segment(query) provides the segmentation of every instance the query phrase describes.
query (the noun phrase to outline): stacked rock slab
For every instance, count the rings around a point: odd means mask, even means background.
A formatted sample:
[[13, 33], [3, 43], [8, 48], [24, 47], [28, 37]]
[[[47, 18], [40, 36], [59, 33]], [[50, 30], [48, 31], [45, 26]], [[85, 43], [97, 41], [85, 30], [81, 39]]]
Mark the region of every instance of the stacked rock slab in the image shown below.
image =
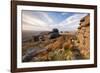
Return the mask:
[[80, 20], [80, 26], [78, 28], [78, 36], [77, 34], [78, 40], [78, 47], [79, 47], [81, 52], [83, 55], [84, 56], [87, 58], [89, 58], [90, 44], [90, 15], [85, 16], [83, 19]]

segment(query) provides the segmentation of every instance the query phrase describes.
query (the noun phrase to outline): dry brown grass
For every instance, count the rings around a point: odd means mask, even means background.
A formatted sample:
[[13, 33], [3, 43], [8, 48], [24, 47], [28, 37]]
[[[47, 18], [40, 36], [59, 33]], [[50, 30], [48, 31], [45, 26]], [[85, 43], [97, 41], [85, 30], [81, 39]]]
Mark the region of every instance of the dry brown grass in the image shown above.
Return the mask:
[[49, 51], [52, 50], [58, 49], [62, 49], [62, 46], [64, 42], [64, 38], [62, 37], [58, 37], [60, 38], [56, 38], [58, 39], [53, 43], [50, 44], [45, 47], [46, 49], [47, 47]]

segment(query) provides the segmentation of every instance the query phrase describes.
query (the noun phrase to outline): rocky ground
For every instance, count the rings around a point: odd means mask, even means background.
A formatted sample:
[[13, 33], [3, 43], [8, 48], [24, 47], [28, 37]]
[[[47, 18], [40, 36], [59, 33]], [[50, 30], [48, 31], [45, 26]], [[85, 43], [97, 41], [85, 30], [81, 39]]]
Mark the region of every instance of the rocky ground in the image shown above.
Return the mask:
[[[30, 57], [32, 58], [28, 61], [49, 61], [56, 60], [54, 61], [59, 60], [74, 60], [78, 59], [76, 60], [82, 59], [84, 58], [80, 52], [80, 49], [78, 47], [76, 41], [77, 43], [77, 37], [74, 35], [68, 35], [64, 34], [66, 35], [62, 35], [54, 39], [50, 39], [43, 41], [39, 42], [41, 41], [36, 42], [30, 41], [32, 42], [24, 43], [23, 52], [24, 50], [23, 56], [28, 55], [25, 53], [28, 53], [30, 51], [29, 55], [28, 58]], [[30, 54], [31, 53], [32, 51], [32, 54]]]

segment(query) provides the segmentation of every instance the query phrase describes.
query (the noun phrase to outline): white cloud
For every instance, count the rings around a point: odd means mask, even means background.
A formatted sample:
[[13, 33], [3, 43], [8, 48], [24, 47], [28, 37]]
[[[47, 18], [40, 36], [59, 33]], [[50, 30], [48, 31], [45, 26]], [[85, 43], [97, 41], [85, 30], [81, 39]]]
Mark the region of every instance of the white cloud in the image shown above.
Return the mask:
[[[87, 15], [88, 14], [75, 14], [71, 16], [70, 16], [58, 24], [53, 24], [54, 22], [55, 21], [51, 18], [50, 17], [47, 13], [43, 12], [37, 12], [33, 11], [35, 12], [31, 11], [23, 11], [22, 16], [22, 22], [23, 28], [22, 26], [23, 30], [28, 30], [43, 31], [50, 31], [54, 28], [57, 28], [61, 31], [72, 31], [76, 30], [79, 25], [80, 19], [81, 19]], [[62, 11], [62, 15], [64, 15], [68, 13], [63, 13]]]
[[81, 19], [87, 15], [88, 14], [75, 14], [67, 18], [63, 21], [57, 25], [57, 28], [59, 28], [59, 30], [68, 31], [73, 31], [77, 29], [79, 25], [80, 21], [80, 19]]
[[33, 16], [26, 14], [22, 14], [22, 20], [23, 30], [37, 30], [37, 31], [41, 30], [45, 30], [50, 31], [50, 27], [49, 27], [48, 23], [36, 18]]
[[26, 15], [23, 14], [23, 16], [22, 21], [25, 22], [26, 22], [33, 25], [34, 26], [47, 26], [47, 24], [41, 20], [35, 18], [30, 16]]
[[24, 25], [22, 29], [25, 30], [30, 30], [34, 31], [32, 30], [37, 31], [50, 31], [51, 29], [46, 28], [48, 27], [38, 27], [34, 26], [34, 27], [27, 25], [25, 25], [25, 27]]
[[54, 22], [53, 19], [51, 19], [49, 15], [47, 13], [41, 12], [40, 12], [44, 20], [45, 18], [46, 22], [50, 23], [51, 24]]
[[31, 11], [23, 10], [22, 14], [28, 15], [38, 19], [40, 19], [44, 21], [45, 18], [46, 22], [52, 23], [53, 22], [54, 22], [52, 18], [50, 18], [50, 15], [49, 17], [48, 12], [44, 12], [36, 11]]
[[63, 12], [60, 14], [64, 15], [68, 15], [70, 13]]

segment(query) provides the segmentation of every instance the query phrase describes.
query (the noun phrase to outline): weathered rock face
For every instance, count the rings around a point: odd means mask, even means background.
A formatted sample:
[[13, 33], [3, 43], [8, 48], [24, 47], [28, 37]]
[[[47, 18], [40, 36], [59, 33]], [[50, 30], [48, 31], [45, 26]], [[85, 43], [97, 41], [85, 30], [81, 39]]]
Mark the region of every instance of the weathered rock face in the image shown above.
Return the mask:
[[80, 20], [80, 27], [79, 25], [77, 34], [78, 40], [78, 46], [80, 49], [81, 53], [85, 56], [87, 55], [87, 58], [90, 56], [86, 54], [89, 54], [90, 44], [90, 16], [88, 14], [87, 16]]

